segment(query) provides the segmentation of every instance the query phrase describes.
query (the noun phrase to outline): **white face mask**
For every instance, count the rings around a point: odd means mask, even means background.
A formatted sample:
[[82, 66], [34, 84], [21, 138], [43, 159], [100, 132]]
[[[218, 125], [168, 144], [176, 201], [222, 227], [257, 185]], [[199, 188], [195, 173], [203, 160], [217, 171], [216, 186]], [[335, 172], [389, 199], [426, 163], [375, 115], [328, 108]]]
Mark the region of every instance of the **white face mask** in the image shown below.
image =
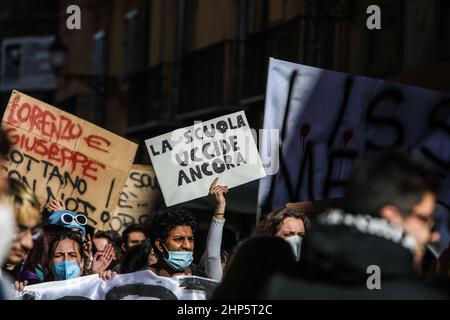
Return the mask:
[[302, 237], [298, 235], [294, 235], [296, 236], [292, 236], [284, 239], [291, 245], [292, 250], [297, 261], [299, 261], [301, 254]]
[[12, 244], [13, 238], [14, 240], [16, 226], [13, 214], [11, 209], [7, 206], [0, 204], [0, 261], [0, 265], [3, 264], [5, 258], [9, 252]]

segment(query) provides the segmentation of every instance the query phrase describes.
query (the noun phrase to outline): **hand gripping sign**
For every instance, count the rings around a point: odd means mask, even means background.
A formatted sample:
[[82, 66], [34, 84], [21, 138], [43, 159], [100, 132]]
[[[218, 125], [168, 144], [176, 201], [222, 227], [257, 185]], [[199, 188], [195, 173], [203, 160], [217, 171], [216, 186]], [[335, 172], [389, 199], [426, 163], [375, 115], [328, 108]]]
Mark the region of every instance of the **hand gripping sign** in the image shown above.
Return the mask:
[[211, 184], [215, 177], [220, 177], [221, 184], [226, 185], [230, 188], [264, 177], [265, 174], [253, 136], [244, 112], [238, 112], [203, 122], [146, 140], [146, 144], [167, 206], [171, 206], [183, 202], [202, 197], [207, 195]]

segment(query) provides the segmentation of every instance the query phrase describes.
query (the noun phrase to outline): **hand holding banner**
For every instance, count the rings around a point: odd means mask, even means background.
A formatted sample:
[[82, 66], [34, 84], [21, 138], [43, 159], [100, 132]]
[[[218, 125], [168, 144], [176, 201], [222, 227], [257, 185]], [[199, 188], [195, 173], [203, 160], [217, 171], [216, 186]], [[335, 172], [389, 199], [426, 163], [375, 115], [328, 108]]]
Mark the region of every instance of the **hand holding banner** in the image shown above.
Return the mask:
[[146, 270], [137, 272], [125, 274], [120, 274], [107, 281], [102, 280], [98, 275], [85, 276], [63, 281], [53, 281], [25, 287], [24, 291], [16, 293], [18, 299], [27, 300], [141, 300], [204, 300], [210, 295], [217, 284], [215, 280], [193, 276], [179, 276], [170, 278], [158, 276], [149, 270]]

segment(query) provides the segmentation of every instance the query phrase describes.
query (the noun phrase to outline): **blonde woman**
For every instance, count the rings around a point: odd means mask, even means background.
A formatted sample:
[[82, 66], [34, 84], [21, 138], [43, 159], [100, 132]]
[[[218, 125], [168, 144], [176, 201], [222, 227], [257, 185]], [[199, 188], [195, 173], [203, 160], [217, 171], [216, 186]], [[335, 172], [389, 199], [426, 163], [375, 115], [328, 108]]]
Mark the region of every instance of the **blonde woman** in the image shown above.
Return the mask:
[[9, 177], [7, 180], [7, 188], [3, 202], [11, 208], [16, 222], [16, 232], [4, 266], [3, 267], [3, 271], [7, 272], [12, 278], [16, 278], [15, 275], [16, 267], [25, 260], [29, 252], [33, 247], [33, 233], [35, 233], [41, 220], [41, 206], [37, 197], [25, 184], [13, 178]]

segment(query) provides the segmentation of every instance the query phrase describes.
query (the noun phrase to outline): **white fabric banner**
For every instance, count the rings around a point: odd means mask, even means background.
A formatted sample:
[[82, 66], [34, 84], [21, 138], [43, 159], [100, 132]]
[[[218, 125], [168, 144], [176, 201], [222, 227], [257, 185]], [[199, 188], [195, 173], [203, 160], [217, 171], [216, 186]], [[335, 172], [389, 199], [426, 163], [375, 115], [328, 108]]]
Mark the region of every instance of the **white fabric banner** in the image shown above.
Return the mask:
[[92, 275], [64, 281], [56, 281], [27, 286], [22, 293], [17, 293], [17, 298], [25, 300], [54, 300], [58, 299], [69, 300], [181, 300], [204, 300], [211, 294], [213, 289], [219, 283], [211, 279], [193, 276], [179, 276], [170, 278], [157, 276], [150, 269], [127, 274], [120, 274], [107, 281], [102, 280], [98, 275]]
[[[439, 196], [440, 209], [444, 209], [447, 214], [439, 215], [443, 219], [448, 219], [450, 180], [450, 94], [366, 77], [331, 71], [288, 62], [271, 58], [269, 65], [265, 108], [264, 129], [260, 150], [261, 159], [268, 176], [260, 181], [259, 197], [258, 203], [265, 213], [291, 202], [337, 198], [343, 196], [343, 186], [350, 172], [354, 159], [368, 152], [390, 146], [402, 146], [411, 149], [420, 158], [424, 160], [445, 178], [444, 186]], [[273, 137], [272, 132], [279, 129], [279, 142]], [[442, 221], [442, 225], [447, 225], [447, 221]]]
[[205, 196], [209, 193], [209, 188], [215, 177], [219, 177], [219, 185], [226, 185], [230, 188], [238, 186], [265, 176], [265, 174], [253, 136], [244, 112], [238, 112], [203, 122], [146, 140], [146, 144], [167, 206], [171, 206], [180, 203]]

